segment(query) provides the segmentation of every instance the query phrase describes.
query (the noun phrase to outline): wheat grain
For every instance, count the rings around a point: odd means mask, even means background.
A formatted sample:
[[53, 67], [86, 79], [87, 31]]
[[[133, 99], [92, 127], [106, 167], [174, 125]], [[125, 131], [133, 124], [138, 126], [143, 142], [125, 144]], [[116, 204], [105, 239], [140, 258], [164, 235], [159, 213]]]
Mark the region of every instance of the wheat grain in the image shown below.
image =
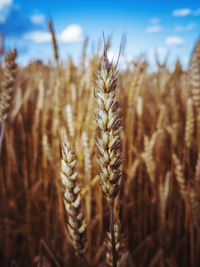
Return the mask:
[[64, 196], [64, 202], [67, 215], [68, 218], [67, 221], [68, 230], [71, 237], [72, 242], [78, 256], [82, 257], [85, 251], [86, 247], [86, 225], [83, 211], [82, 206], [81, 195], [80, 193], [81, 189], [78, 183], [78, 173], [76, 169], [76, 159], [71, 146], [65, 134], [62, 132], [62, 153], [61, 168], [62, 166], [61, 174], [61, 178], [62, 182], [65, 187]]

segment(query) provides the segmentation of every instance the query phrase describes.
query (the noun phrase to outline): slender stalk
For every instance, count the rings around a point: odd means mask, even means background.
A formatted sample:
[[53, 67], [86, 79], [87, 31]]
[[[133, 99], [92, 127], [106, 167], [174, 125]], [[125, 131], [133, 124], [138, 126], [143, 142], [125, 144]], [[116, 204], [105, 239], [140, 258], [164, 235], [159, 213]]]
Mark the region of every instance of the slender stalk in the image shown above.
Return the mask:
[[59, 60], [59, 55], [57, 42], [55, 32], [53, 26], [52, 20], [50, 19], [49, 18], [48, 24], [49, 30], [51, 34], [52, 40], [53, 49], [54, 53], [54, 57], [57, 64], [58, 64]]
[[110, 214], [110, 230], [112, 243], [112, 247], [113, 263], [113, 267], [117, 267], [117, 257], [116, 244], [115, 235], [114, 224], [114, 220], [113, 205], [110, 205], [110, 210], [109, 208]]

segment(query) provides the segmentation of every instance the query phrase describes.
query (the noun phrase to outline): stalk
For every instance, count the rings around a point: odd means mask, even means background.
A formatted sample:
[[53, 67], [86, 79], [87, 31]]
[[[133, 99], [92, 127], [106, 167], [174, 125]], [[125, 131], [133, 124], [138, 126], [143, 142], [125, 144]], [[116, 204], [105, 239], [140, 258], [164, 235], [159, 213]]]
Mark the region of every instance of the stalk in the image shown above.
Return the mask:
[[115, 234], [114, 225], [114, 221], [113, 206], [110, 206], [110, 229], [111, 235], [112, 249], [113, 267], [117, 267], [117, 256], [116, 245]]
[[[110, 229], [112, 249], [112, 266], [115, 267], [117, 266], [117, 254], [114, 225], [115, 225], [113, 208], [115, 199], [118, 194], [120, 187], [120, 181], [122, 177], [121, 169], [121, 164], [122, 162], [120, 153], [121, 147], [121, 140], [120, 136], [121, 126], [121, 121], [119, 117], [119, 107], [115, 97], [117, 82], [117, 74], [116, 70], [108, 60], [106, 52], [105, 51], [102, 60], [101, 68], [98, 74], [97, 89], [95, 93], [95, 98], [97, 106], [96, 117], [97, 124], [100, 130], [100, 135], [96, 139], [96, 143], [98, 150], [99, 176], [100, 185], [109, 207], [110, 217]], [[111, 266], [109, 260], [108, 265]]]

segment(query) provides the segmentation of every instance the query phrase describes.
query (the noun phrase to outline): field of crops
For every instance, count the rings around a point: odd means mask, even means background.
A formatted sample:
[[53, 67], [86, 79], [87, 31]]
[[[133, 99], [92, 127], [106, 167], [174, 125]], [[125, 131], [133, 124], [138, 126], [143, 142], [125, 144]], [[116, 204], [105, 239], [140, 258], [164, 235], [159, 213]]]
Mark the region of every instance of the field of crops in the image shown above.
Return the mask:
[[51, 22], [49, 28], [51, 32], [56, 64], [45, 65], [40, 61], [36, 61], [23, 68], [16, 64], [17, 54], [15, 50], [8, 52], [0, 71], [0, 258], [0, 266], [26, 267], [31, 266], [47, 267], [51, 266], [70, 267], [104, 266], [117, 267], [200, 267], [200, 40], [195, 43], [188, 70], [184, 70], [178, 60], [171, 71], [166, 65], [157, 61], [157, 71], [151, 72], [145, 60], [129, 63], [123, 71], [118, 64], [110, 62], [107, 57], [109, 50], [109, 39], [91, 55], [87, 55], [87, 39], [84, 43], [79, 64], [75, 64], [72, 58], [68, 58], [65, 62], [61, 62]]

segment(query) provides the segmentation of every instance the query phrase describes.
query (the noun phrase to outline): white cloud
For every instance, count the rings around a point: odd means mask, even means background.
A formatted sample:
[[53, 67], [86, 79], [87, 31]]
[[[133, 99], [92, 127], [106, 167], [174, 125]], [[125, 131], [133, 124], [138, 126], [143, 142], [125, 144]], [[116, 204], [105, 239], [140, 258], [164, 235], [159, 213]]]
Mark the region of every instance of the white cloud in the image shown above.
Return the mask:
[[[60, 42], [67, 43], [74, 42], [78, 42], [83, 40], [83, 32], [81, 27], [77, 24], [72, 24], [68, 26], [62, 31], [58, 34], [57, 39]], [[27, 40], [32, 41], [38, 43], [46, 43], [51, 41], [51, 35], [49, 32], [43, 31], [33, 31], [25, 34], [24, 34], [23, 38]]]
[[180, 32], [185, 32], [190, 31], [194, 29], [196, 25], [195, 23], [190, 23], [186, 25], [175, 25], [175, 31]]
[[150, 22], [152, 24], [159, 24], [160, 23], [160, 19], [156, 17], [155, 17], [151, 19]]
[[173, 11], [172, 15], [176, 17], [184, 17], [190, 15], [196, 16], [200, 16], [200, 8], [199, 8], [195, 10], [193, 10], [189, 8], [185, 8], [181, 9], [177, 9]]
[[184, 40], [184, 39], [179, 36], [170, 36], [168, 37], [167, 37], [165, 41], [166, 45], [172, 46], [175, 45], [173, 46], [178, 46], [183, 45], [185, 41]]
[[72, 24], [68, 26], [62, 31], [61, 31], [58, 37], [58, 40], [61, 42], [67, 43], [71, 42], [75, 42], [82, 41], [83, 39], [83, 32], [81, 26], [77, 24]]
[[44, 23], [45, 22], [45, 18], [44, 15], [40, 14], [35, 14], [37, 15], [32, 15], [30, 18], [31, 21], [35, 24], [40, 25]]
[[146, 32], [149, 33], [153, 33], [162, 32], [163, 30], [162, 26], [160, 24], [160, 19], [156, 17], [153, 17], [152, 19], [151, 17], [150, 24], [146, 29]]
[[164, 29], [159, 25], [152, 25], [146, 28], [146, 32], [151, 33], [155, 33], [160, 32]]
[[10, 7], [13, 3], [13, 1], [11, 0], [0, 0], [0, 11], [1, 11], [5, 8]]
[[172, 15], [176, 17], [184, 17], [190, 15], [192, 12], [193, 11], [189, 8], [185, 8], [181, 9], [177, 9], [173, 11]]
[[24, 38], [24, 39], [38, 43], [43, 43], [50, 42], [51, 40], [51, 34], [49, 32], [39, 31], [35, 31], [27, 33], [23, 36]]
[[0, 23], [4, 23], [6, 20], [8, 16], [9, 12], [9, 8], [12, 6], [13, 2], [12, 0], [0, 0]]

